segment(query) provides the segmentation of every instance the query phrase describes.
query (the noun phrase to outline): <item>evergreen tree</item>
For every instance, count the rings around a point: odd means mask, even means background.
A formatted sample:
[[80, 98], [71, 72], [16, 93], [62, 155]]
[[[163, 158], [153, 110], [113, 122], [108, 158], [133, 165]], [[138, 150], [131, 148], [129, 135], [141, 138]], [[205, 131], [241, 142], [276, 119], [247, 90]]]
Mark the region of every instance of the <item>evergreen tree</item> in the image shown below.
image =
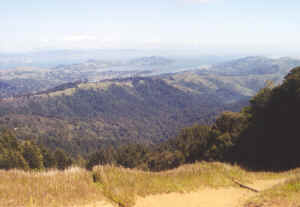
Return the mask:
[[62, 170], [67, 168], [68, 167], [72, 165], [72, 161], [71, 158], [69, 158], [63, 150], [59, 149], [55, 151], [54, 156], [56, 161], [56, 165], [58, 169]]
[[56, 166], [56, 161], [53, 153], [51, 152], [47, 149], [43, 147], [41, 147], [41, 151], [43, 158], [43, 164], [45, 168], [55, 168]]
[[38, 146], [35, 144], [29, 141], [26, 141], [23, 145], [23, 153], [22, 153], [24, 158], [27, 162], [30, 168], [33, 169], [42, 169], [44, 168], [43, 161], [43, 157], [41, 152]]

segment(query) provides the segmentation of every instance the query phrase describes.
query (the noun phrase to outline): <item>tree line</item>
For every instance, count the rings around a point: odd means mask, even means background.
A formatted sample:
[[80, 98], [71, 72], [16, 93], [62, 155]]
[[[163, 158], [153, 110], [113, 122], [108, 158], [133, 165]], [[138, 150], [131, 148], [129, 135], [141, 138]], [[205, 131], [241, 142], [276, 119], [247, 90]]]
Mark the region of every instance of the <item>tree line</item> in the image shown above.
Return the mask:
[[0, 169], [12, 169], [35, 170], [40, 170], [48, 168], [53, 168], [64, 169], [72, 165], [73, 161], [62, 149], [58, 149], [53, 152], [42, 146], [38, 145], [31, 141], [22, 141], [18, 140], [12, 131], [8, 130], [4, 130], [0, 135]]
[[176, 138], [163, 142], [157, 146], [140, 144], [132, 144], [115, 147], [106, 148], [102, 148], [90, 155], [87, 161], [87, 168], [90, 169], [96, 165], [102, 165], [109, 164], [118, 165], [130, 168], [138, 168], [144, 170], [159, 171], [174, 168], [187, 163], [193, 163], [197, 161], [216, 161], [228, 161], [229, 157], [235, 146], [238, 134], [242, 128], [242, 124], [246, 119], [238, 113], [232, 112], [225, 112], [218, 118], [213, 126], [201, 125], [196, 125], [182, 129], [180, 133]]

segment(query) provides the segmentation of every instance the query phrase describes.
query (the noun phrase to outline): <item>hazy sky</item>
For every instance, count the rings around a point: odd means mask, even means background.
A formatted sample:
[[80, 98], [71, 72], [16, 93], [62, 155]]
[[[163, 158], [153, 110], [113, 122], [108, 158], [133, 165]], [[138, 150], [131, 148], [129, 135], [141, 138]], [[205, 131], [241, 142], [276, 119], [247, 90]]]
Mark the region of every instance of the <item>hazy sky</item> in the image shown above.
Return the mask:
[[89, 48], [126, 49], [192, 49], [210, 52], [234, 52], [281, 53], [298, 53], [300, 46], [300, 0], [294, 0], [168, 0], [5, 0], [0, 3], [0, 22], [1, 28], [0, 37], [0, 51], [17, 51], [37, 49]]

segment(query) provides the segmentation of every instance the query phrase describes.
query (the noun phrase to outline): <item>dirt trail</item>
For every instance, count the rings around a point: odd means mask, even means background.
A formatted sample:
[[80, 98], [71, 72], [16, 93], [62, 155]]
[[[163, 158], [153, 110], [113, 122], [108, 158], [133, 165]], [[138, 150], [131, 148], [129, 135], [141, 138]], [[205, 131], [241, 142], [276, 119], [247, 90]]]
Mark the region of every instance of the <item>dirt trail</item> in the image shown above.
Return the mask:
[[[209, 188], [205, 189], [195, 192], [185, 194], [175, 193], [161, 195], [157, 195], [149, 196], [145, 198], [139, 198], [136, 203], [135, 207], [240, 207], [243, 202], [247, 199], [257, 194], [253, 192], [246, 189], [240, 188], [232, 188], [227, 188], [213, 189]], [[282, 179], [280, 180], [272, 180], [258, 181], [253, 184], [249, 186], [260, 191], [267, 189], [283, 181]]]
[[[157, 195], [148, 196], [144, 198], [138, 198], [135, 207], [241, 207], [243, 202], [244, 202], [251, 197], [256, 195], [257, 193], [243, 188], [235, 187], [228, 188], [222, 188], [216, 189], [208, 188], [200, 190], [195, 192], [182, 194], [178, 193], [174, 193]], [[261, 191], [270, 188], [275, 185], [285, 181], [282, 179], [278, 179], [276, 180], [258, 180], [253, 184], [249, 184], [248, 186], [257, 190]], [[103, 201], [101, 202], [86, 206], [84, 207], [114, 207], [113, 205]]]
[[110, 203], [106, 201], [100, 201], [92, 204], [91, 204], [83, 206], [72, 206], [75, 207], [116, 207], [114, 206]]

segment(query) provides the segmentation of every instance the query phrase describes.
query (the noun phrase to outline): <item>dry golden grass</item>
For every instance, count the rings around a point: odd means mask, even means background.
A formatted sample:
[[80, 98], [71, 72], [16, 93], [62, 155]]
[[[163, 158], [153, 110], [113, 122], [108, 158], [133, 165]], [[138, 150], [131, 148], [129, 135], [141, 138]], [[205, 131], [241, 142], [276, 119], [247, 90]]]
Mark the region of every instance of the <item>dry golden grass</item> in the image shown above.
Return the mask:
[[17, 170], [4, 171], [0, 170], [0, 206], [7, 207], [63, 207], [84, 205], [101, 200], [104, 198], [99, 188], [94, 183], [90, 172], [77, 168], [72, 168], [65, 171], [58, 171], [54, 170], [46, 172], [25, 172]]
[[196, 164], [182, 166], [176, 169], [157, 173], [126, 169], [110, 166], [98, 166], [93, 169], [94, 175], [99, 185], [103, 190], [104, 195], [116, 203], [122, 206], [133, 206], [138, 196], [145, 197], [143, 196], [158, 194], [176, 192], [191, 192], [206, 187], [211, 187], [215, 188], [224, 187], [237, 186], [232, 180], [232, 178], [243, 183], [251, 183], [256, 180], [263, 179], [274, 179], [286, 176], [289, 176], [289, 173], [282, 173], [280, 174], [259, 172], [261, 173], [248, 172], [237, 166], [233, 166], [216, 162], [214, 163], [201, 162]]
[[[213, 163], [202, 162], [194, 164], [182, 166], [176, 169], [157, 173], [134, 170], [111, 166], [98, 166], [93, 169], [93, 172], [78, 168], [72, 168], [65, 171], [52, 170], [47, 172], [26, 172], [18, 170], [0, 171], [0, 207], [47, 207], [96, 206], [103, 201], [108, 199], [122, 206], [130, 207], [134, 205], [137, 197], [144, 197], [150, 195], [175, 192], [181, 193], [201, 190], [203, 188], [237, 187], [232, 178], [246, 184], [250, 184], [258, 180], [267, 179], [277, 179], [295, 177], [300, 171], [298, 170], [282, 173], [247, 172], [238, 166], [234, 166], [217, 162]], [[284, 201], [294, 201], [299, 198], [300, 186], [299, 182], [300, 178], [296, 178], [275, 190], [263, 192], [264, 198], [284, 197], [286, 192], [289, 196]], [[92, 179], [96, 179], [96, 184]]]
[[281, 207], [285, 206], [290, 207], [300, 207], [300, 169], [296, 169], [291, 171], [290, 172], [293, 176], [285, 182], [265, 191], [248, 201], [246, 204], [247, 207]]

